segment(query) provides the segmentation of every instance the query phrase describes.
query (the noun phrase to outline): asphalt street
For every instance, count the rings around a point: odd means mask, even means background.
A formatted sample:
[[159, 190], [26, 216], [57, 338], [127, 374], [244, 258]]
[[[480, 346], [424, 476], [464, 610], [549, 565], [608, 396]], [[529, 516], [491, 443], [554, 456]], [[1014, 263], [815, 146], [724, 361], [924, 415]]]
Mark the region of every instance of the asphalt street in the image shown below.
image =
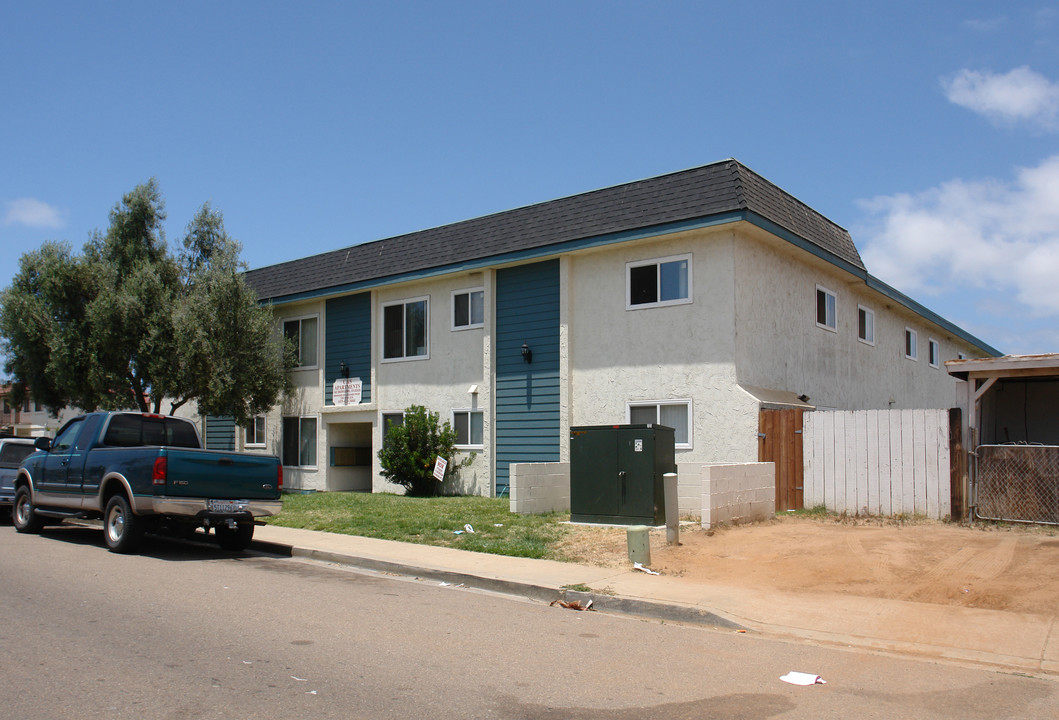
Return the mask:
[[[6, 690], [0, 718], [492, 718], [936, 718], [1059, 718], [1059, 681], [773, 639], [733, 631], [573, 610], [420, 579], [401, 578], [296, 558], [224, 552], [213, 546], [150, 538], [137, 556], [108, 554], [98, 530], [75, 528], [50, 529], [40, 536], [22, 535], [0, 525], [0, 605], [2, 612], [0, 670]], [[826, 684], [798, 688], [778, 680], [791, 669], [821, 675]]]

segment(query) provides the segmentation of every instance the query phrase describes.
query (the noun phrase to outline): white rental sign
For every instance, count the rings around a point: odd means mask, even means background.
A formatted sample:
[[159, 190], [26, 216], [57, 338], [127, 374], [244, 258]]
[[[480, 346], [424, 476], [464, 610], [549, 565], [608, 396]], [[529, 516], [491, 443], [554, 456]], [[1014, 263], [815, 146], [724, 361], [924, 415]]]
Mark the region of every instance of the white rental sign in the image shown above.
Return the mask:
[[332, 394], [333, 404], [337, 406], [361, 404], [362, 398], [362, 382], [360, 378], [339, 378], [334, 381]]
[[439, 456], [436, 461], [433, 473], [433, 475], [438, 481], [443, 481], [447, 465], [447, 460]]

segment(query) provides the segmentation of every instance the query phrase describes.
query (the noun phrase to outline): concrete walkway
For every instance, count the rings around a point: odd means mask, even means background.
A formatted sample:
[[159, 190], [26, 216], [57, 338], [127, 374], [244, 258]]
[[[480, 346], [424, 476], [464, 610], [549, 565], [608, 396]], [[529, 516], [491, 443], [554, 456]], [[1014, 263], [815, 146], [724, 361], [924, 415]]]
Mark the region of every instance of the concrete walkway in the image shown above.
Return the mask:
[[[832, 594], [783, 593], [692, 582], [679, 577], [649, 575], [633, 569], [604, 568], [552, 561], [509, 557], [444, 548], [273, 526], [259, 526], [254, 534], [256, 548], [371, 570], [427, 578], [549, 602], [556, 599], [593, 600], [593, 610], [640, 615], [670, 621], [696, 623], [843, 646], [851, 646], [995, 667], [1013, 671], [1059, 676], [1059, 632], [1056, 628], [1057, 614], [1045, 616]], [[592, 588], [592, 593], [566, 590], [571, 586]]]

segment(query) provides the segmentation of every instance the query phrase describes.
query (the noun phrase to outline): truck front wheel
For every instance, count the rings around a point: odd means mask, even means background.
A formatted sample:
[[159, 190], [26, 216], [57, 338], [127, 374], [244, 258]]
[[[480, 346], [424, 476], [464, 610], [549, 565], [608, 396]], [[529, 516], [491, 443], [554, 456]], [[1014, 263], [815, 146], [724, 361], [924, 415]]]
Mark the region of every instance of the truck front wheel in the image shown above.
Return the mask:
[[236, 529], [233, 530], [223, 523], [215, 527], [215, 533], [217, 541], [222, 549], [232, 551], [241, 551], [247, 549], [250, 545], [252, 541], [254, 532], [254, 523], [242, 522], [237, 524]]
[[107, 504], [104, 515], [104, 534], [106, 543], [109, 550], [116, 553], [129, 553], [136, 548], [144, 534], [144, 523], [132, 513], [130, 505], [124, 495], [118, 494], [110, 498]]
[[42, 518], [35, 512], [30, 491], [27, 486], [22, 486], [17, 490], [12, 510], [12, 521], [18, 533], [38, 533], [45, 526]]

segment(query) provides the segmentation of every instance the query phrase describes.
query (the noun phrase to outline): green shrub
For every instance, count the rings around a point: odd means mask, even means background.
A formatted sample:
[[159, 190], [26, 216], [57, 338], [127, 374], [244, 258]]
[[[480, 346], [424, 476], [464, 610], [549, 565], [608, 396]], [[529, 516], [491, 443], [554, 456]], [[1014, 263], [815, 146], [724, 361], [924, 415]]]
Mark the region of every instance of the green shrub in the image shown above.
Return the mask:
[[424, 406], [414, 405], [405, 409], [403, 423], [390, 425], [386, 429], [383, 447], [378, 454], [381, 466], [381, 474], [391, 482], [403, 486], [407, 495], [421, 497], [440, 496], [443, 482], [434, 477], [433, 472], [437, 458], [441, 456], [448, 464], [444, 478], [457, 476], [461, 468], [470, 464], [474, 457], [473, 453], [458, 464], [453, 462], [458, 453], [455, 445], [457, 434], [448, 421], [440, 423], [439, 413], [429, 412]]

